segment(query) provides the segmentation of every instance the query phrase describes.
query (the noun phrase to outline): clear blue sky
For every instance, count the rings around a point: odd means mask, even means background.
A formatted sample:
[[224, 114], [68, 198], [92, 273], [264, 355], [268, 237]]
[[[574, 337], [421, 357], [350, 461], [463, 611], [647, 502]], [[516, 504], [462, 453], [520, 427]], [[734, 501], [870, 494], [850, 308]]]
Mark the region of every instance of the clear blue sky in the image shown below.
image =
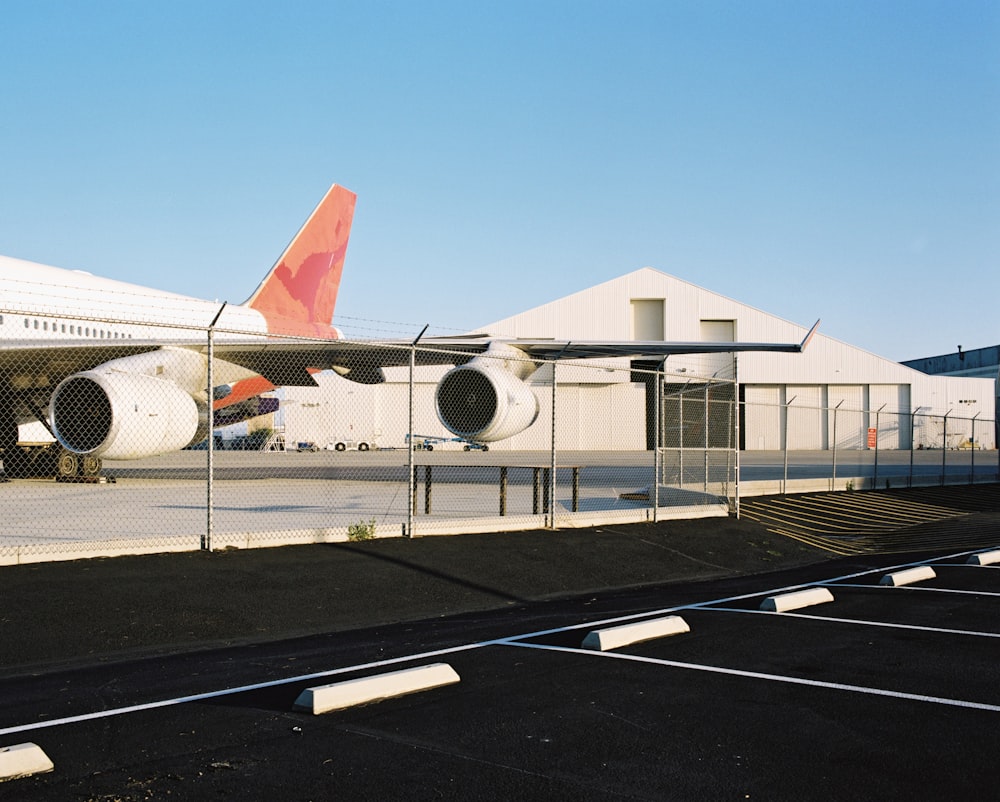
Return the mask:
[[341, 183], [360, 196], [336, 319], [352, 335], [410, 333], [428, 322], [437, 333], [474, 328], [648, 265], [806, 326], [822, 316], [824, 333], [895, 360], [1000, 344], [1000, 2], [803, 0], [711, 2], [547, 0], [490, 2], [254, 2], [67, 2], [9, 0], [0, 9], [0, 253], [207, 298], [243, 302], [331, 183]]

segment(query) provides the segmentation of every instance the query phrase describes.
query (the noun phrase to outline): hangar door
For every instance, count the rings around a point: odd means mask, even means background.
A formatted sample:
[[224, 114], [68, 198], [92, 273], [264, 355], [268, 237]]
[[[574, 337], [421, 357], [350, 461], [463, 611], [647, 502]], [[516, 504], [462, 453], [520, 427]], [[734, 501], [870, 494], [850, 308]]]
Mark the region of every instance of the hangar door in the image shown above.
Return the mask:
[[743, 407], [744, 414], [741, 422], [742, 440], [742, 448], [749, 450], [781, 450], [784, 445], [785, 411], [784, 406], [784, 387], [779, 385], [745, 385], [743, 389], [744, 402]]
[[827, 402], [828, 409], [828, 425], [832, 443], [835, 437], [835, 448], [860, 450], [866, 448], [866, 442], [868, 421], [867, 412], [867, 385], [832, 385], [828, 386]]
[[911, 441], [910, 385], [880, 385], [874, 384], [869, 386], [870, 406], [869, 426], [877, 428], [878, 449], [896, 449], [909, 450]]
[[665, 329], [664, 299], [631, 299], [631, 339], [639, 341], [648, 340], [663, 340]]
[[787, 385], [785, 389], [787, 409], [787, 447], [792, 450], [818, 450], [825, 449], [828, 443], [827, 418], [825, 406], [825, 385]]
[[819, 450], [827, 448], [828, 420], [825, 407], [826, 387], [821, 385], [744, 385], [743, 390], [741, 447], [750, 450], [780, 450], [785, 447], [791, 450]]
[[742, 389], [741, 447], [750, 450], [781, 450], [784, 446], [786, 435], [789, 450], [826, 449], [833, 445], [835, 419], [837, 449], [866, 449], [869, 427], [877, 428], [879, 449], [908, 449], [910, 445], [910, 389], [908, 385], [759, 385], [747, 384]]
[[[703, 354], [699, 359], [699, 375], [723, 379], [735, 376], [733, 354], [729, 352], [713, 354]], [[735, 320], [700, 320], [700, 338], [702, 342], [726, 343], [735, 341]]]

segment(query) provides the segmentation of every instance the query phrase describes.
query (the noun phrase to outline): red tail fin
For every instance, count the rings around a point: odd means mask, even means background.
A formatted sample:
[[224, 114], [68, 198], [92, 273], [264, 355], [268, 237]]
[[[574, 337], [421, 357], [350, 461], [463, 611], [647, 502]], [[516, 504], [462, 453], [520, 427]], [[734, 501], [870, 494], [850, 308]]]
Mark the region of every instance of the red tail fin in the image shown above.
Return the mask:
[[342, 187], [334, 184], [246, 304], [262, 313], [267, 318], [269, 331], [275, 333], [327, 337], [331, 336], [331, 322], [344, 263], [357, 195]]

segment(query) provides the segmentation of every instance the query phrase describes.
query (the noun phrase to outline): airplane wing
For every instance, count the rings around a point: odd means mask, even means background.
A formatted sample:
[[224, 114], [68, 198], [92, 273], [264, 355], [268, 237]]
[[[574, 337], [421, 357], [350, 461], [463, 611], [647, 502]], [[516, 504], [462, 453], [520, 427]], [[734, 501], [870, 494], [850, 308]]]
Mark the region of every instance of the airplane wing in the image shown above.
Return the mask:
[[[138, 340], [94, 342], [90, 341], [75, 342], [69, 341], [34, 341], [17, 340], [0, 342], [0, 376], [9, 377], [12, 387], [53, 387], [69, 375], [94, 368], [111, 360], [158, 350], [165, 344], [161, 341], [142, 341]], [[20, 381], [17, 377], [30, 377]]]
[[[277, 386], [316, 386], [313, 374], [328, 368], [361, 385], [384, 383], [383, 368], [409, 365], [455, 365], [438, 383], [435, 395], [439, 419], [457, 436], [481, 443], [504, 439], [530, 426], [538, 416], [538, 401], [526, 380], [545, 360], [626, 357], [666, 357], [671, 355], [763, 351], [796, 353], [803, 350], [816, 331], [815, 325], [800, 343], [625, 341], [572, 341], [549, 339], [499, 339], [483, 335], [387, 341], [317, 340], [246, 337], [223, 331], [213, 345], [213, 407], [236, 405]], [[198, 404], [206, 404], [205, 372], [208, 342], [189, 339], [173, 341], [131, 339], [115, 341], [24, 341], [0, 343], [0, 379], [8, 390], [2, 449], [17, 441], [17, 421], [49, 420], [63, 447], [78, 454], [128, 459], [179, 449], [203, 435]]]
[[[796, 353], [804, 350], [818, 329], [818, 320], [800, 343], [628, 341], [581, 341], [549, 339], [506, 339], [477, 334], [453, 337], [433, 337], [416, 341], [388, 340], [307, 340], [276, 338], [221, 339], [214, 346], [215, 359], [232, 363], [262, 377], [275, 386], [315, 386], [311, 373], [331, 368], [365, 384], [364, 377], [379, 368], [407, 366], [415, 343], [415, 365], [461, 365], [500, 346], [516, 349], [529, 361], [623, 357], [666, 357], [671, 355], [763, 351]], [[120, 341], [22, 341], [0, 343], [0, 376], [31, 376], [30, 387], [53, 387], [70, 375], [97, 367], [117, 358], [153, 352], [163, 348], [180, 348], [207, 354], [207, 344], [189, 340], [134, 340]], [[14, 386], [27, 383], [14, 381]]]
[[451, 337], [433, 337], [416, 341], [338, 340], [307, 342], [270, 339], [265, 342], [221, 342], [215, 348], [216, 356], [259, 374], [275, 385], [312, 385], [310, 370], [332, 369], [360, 383], [378, 383], [364, 380], [380, 368], [409, 366], [412, 350], [415, 365], [464, 365], [477, 356], [505, 347], [509, 353], [519, 353], [528, 361], [625, 357], [648, 357], [665, 358], [672, 355], [742, 352], [752, 351], [799, 353], [805, 349], [819, 326], [818, 320], [799, 343], [637, 341], [602, 341], [543, 339], [509, 339], [478, 335]]

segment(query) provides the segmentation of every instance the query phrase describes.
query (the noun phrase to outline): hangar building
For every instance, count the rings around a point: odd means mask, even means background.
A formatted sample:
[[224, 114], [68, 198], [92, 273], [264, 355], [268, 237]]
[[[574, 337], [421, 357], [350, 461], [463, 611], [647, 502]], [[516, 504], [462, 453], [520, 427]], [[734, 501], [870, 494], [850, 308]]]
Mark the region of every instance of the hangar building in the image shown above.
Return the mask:
[[[904, 361], [902, 364], [928, 374], [953, 376], [984, 377], [993, 380], [995, 387], [996, 408], [1000, 408], [1000, 345], [966, 351], [959, 345], [956, 352]], [[1000, 438], [1000, 422], [997, 422], [995, 428], [996, 436]]]
[[966, 351], [959, 345], [957, 351], [953, 353], [904, 361], [902, 364], [928, 374], [937, 375], [980, 377], [989, 378], [995, 382], [998, 399], [1000, 399], [1000, 345]]
[[[821, 329], [803, 354], [754, 352], [671, 357], [661, 366], [665, 388], [690, 386], [711, 377], [734, 380], [729, 391], [741, 399], [740, 448], [752, 450], [870, 448], [875, 430], [879, 449], [958, 447], [973, 440], [979, 448], [995, 448], [995, 382], [985, 377], [930, 375], [824, 335]], [[591, 340], [627, 340], [799, 342], [806, 328], [648, 267], [479, 328], [494, 336]], [[649, 416], [649, 384], [636, 370], [660, 365], [613, 359], [561, 364], [557, 367], [557, 444], [564, 449], [644, 449], [652, 446], [651, 428], [625, 424]], [[386, 385], [360, 386], [332, 374], [322, 376], [320, 389], [289, 388], [283, 414], [288, 440], [326, 441], [345, 437], [345, 432], [385, 445], [404, 445], [407, 418], [398, 411], [406, 408], [409, 381], [406, 369], [388, 369]], [[541, 402], [540, 419], [525, 431], [490, 448], [547, 449], [552, 431], [550, 407], [552, 368], [546, 365], [529, 380]], [[433, 392], [445, 369], [420, 368], [415, 379], [415, 433], [448, 436], [434, 414]], [[319, 417], [319, 410], [328, 405], [341, 410], [338, 424]]]

